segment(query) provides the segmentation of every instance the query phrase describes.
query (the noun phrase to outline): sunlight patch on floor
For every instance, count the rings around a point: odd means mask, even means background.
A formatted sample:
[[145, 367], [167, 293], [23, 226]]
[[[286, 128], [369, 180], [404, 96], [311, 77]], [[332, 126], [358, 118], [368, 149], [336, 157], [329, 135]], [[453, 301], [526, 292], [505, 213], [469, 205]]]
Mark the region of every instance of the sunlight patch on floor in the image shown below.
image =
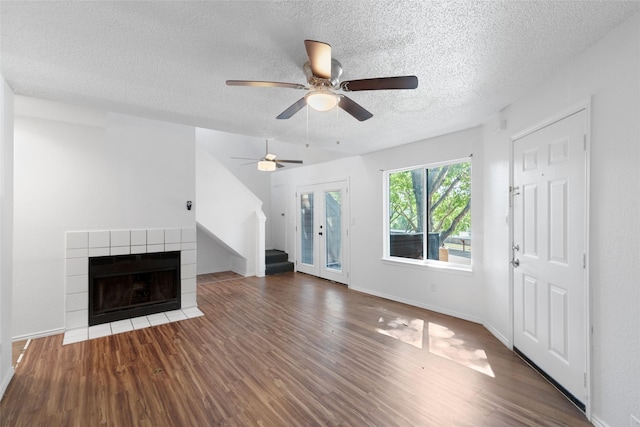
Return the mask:
[[429, 340], [429, 349], [430, 353], [447, 359], [486, 375], [495, 378], [494, 373], [488, 361], [485, 350], [470, 348], [465, 344], [464, 340], [455, 337], [455, 332], [446, 327], [433, 323], [429, 322], [428, 326]]
[[378, 321], [379, 327], [375, 329], [378, 333], [397, 339], [402, 342], [406, 343], [418, 348], [422, 349], [423, 341], [424, 320], [418, 319], [411, 319], [400, 316], [393, 315], [390, 317], [379, 317]]

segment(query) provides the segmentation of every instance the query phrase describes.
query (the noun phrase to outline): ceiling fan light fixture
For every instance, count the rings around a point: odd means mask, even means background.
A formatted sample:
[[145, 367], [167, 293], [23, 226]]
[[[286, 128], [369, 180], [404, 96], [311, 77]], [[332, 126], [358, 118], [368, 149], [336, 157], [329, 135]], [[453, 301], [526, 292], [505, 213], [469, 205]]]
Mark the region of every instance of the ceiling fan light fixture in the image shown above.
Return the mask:
[[261, 171], [265, 171], [269, 172], [271, 171], [275, 171], [277, 166], [275, 161], [266, 160], [262, 160], [258, 162], [258, 170]]
[[307, 104], [313, 109], [321, 112], [330, 110], [336, 106], [339, 101], [339, 97], [333, 93], [326, 91], [322, 90], [320, 91], [315, 91], [308, 94], [305, 97]]

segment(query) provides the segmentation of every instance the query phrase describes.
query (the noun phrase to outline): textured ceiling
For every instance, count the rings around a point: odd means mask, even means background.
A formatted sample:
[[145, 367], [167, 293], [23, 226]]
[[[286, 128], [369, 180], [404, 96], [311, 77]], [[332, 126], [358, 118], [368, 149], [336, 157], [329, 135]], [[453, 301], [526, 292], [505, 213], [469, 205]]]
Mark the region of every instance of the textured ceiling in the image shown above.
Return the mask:
[[[194, 2], [4, 2], [0, 4], [2, 74], [16, 93], [242, 134], [336, 150], [348, 154], [368, 152], [479, 124], [512, 102], [640, 9], [640, 2], [586, 1], [378, 2], [360, 0], [327, 2], [262, 1]], [[276, 116], [300, 98], [304, 91], [280, 88], [226, 87], [226, 79], [266, 80], [306, 84], [302, 66], [307, 59], [303, 39], [321, 40], [332, 45], [333, 55], [344, 67], [343, 80], [414, 74], [420, 79], [417, 90], [354, 92], [348, 95], [374, 114], [372, 119], [360, 123], [342, 111], [321, 113], [304, 109], [288, 120], [275, 120]]]

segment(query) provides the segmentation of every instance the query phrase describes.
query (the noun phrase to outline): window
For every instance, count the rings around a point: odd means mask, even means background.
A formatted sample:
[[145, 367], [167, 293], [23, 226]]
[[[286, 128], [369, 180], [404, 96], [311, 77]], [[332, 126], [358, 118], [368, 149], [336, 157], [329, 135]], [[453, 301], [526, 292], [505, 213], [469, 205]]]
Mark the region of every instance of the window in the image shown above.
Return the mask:
[[443, 262], [454, 264], [470, 265], [472, 252], [471, 225], [471, 161], [464, 161], [443, 165], [418, 167], [386, 173], [388, 194], [387, 212], [386, 257], [422, 260], [426, 263]]

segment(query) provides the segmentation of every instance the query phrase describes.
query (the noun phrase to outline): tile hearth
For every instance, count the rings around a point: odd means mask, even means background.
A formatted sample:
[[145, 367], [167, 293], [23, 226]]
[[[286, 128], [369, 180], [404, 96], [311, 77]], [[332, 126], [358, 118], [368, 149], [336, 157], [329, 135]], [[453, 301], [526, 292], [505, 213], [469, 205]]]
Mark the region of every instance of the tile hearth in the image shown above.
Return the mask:
[[196, 307], [191, 307], [183, 309], [160, 313], [112, 322], [88, 327], [84, 327], [68, 330], [64, 333], [63, 345], [71, 344], [88, 340], [155, 326], [168, 323], [199, 317], [205, 315]]

